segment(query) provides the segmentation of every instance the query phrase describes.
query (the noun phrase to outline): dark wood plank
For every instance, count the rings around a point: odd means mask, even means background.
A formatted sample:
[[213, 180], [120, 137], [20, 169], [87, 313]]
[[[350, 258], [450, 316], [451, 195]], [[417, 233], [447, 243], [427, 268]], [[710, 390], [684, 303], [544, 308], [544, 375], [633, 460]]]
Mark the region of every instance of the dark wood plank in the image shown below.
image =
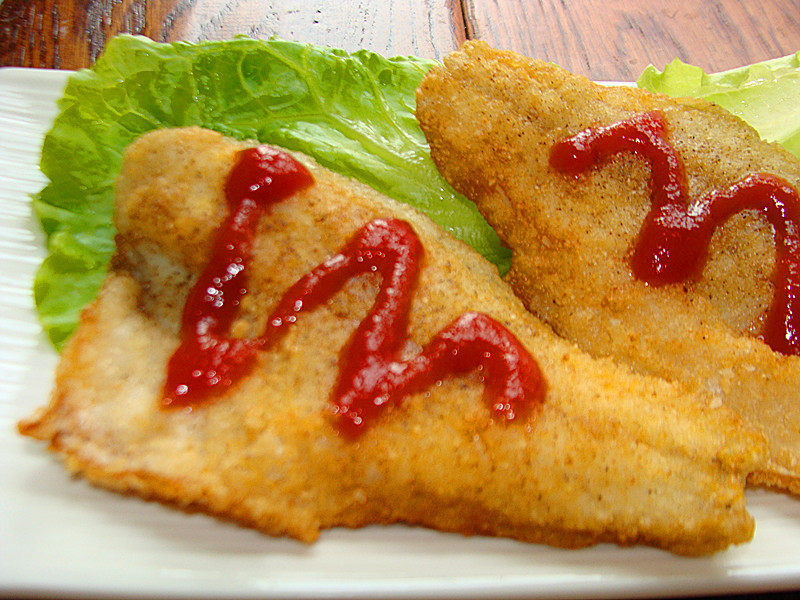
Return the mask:
[[0, 65], [73, 69], [88, 66], [102, 50], [107, 40], [121, 32], [141, 34], [158, 41], [227, 39], [239, 34], [260, 38], [276, 36], [286, 39], [340, 47], [350, 51], [365, 47], [385, 55], [411, 54], [432, 58], [439, 58], [459, 45], [466, 35], [460, 3], [456, 0], [394, 0], [390, 2], [319, 0], [264, 1], [260, 0], [4, 0], [0, 6]]
[[649, 63], [660, 67], [676, 57], [715, 72], [800, 51], [800, 3], [796, 0], [762, 0], [751, 2], [736, 0], [711, 0], [700, 2], [681, 0], [570, 0], [566, 1], [524, 0], [465, 0], [468, 37], [484, 40], [497, 47], [517, 51], [529, 56], [555, 62], [570, 70], [597, 80], [629, 81], [635, 79]]
[[329, 0], [269, 2], [254, 0], [221, 2], [217, 0], [184, 1], [177, 4], [170, 16], [169, 29], [163, 39], [225, 39], [241, 33], [258, 38], [266, 38], [275, 35], [281, 38], [339, 47], [349, 51], [365, 48], [386, 55], [411, 54], [431, 58], [438, 58], [455, 48], [464, 39], [465, 30], [459, 1], [423, 0], [394, 0], [387, 2]]

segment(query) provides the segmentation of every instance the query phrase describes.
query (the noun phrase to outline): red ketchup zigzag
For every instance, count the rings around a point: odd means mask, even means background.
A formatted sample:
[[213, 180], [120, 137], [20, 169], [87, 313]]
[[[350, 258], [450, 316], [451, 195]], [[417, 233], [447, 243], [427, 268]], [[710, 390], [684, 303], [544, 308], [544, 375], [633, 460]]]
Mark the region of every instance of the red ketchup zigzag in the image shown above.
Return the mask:
[[667, 139], [665, 119], [660, 112], [654, 110], [608, 126], [590, 128], [554, 145], [550, 155], [550, 165], [559, 172], [577, 176], [595, 166], [603, 159], [621, 152], [631, 152], [645, 159], [650, 164], [651, 208], [640, 230], [633, 251], [631, 266], [634, 277], [656, 286], [680, 282], [699, 275], [706, 261], [710, 239], [715, 229], [731, 216], [743, 210], [754, 209], [761, 211], [774, 228], [776, 252], [775, 292], [764, 323], [763, 340], [774, 350], [787, 355], [800, 355], [800, 198], [797, 191], [785, 180], [770, 174], [751, 174], [723, 191], [713, 191], [694, 201], [690, 200], [683, 162]]
[[394, 219], [375, 219], [360, 229], [341, 251], [306, 274], [287, 291], [269, 317], [265, 331], [257, 338], [239, 339], [226, 335], [237, 313], [239, 302], [247, 287], [246, 275], [255, 228], [267, 207], [314, 183], [311, 174], [290, 155], [264, 146], [242, 151], [225, 187], [230, 214], [218, 232], [210, 260], [191, 291], [183, 312], [181, 343], [169, 361], [162, 405], [166, 408], [198, 404], [221, 393], [250, 372], [256, 361], [257, 352], [272, 347], [303, 312], [312, 310], [335, 295], [350, 278], [369, 272], [379, 272], [382, 282], [374, 304], [341, 353], [339, 371], [332, 398], [341, 432], [355, 438], [389, 405], [408, 394], [421, 391], [449, 374], [481, 369], [485, 384], [485, 396], [494, 414], [509, 421], [530, 412], [532, 406], [544, 399], [545, 383], [535, 359], [503, 325], [481, 313], [465, 313], [436, 335], [416, 357], [403, 361], [398, 358], [407, 337], [408, 317], [423, 255], [422, 245], [408, 222]]

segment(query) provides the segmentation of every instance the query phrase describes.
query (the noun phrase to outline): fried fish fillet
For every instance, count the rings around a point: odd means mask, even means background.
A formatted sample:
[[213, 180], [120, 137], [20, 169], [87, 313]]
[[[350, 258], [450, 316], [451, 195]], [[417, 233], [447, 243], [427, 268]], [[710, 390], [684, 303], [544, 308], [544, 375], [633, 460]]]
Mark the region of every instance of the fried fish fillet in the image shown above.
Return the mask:
[[552, 145], [589, 127], [608, 125], [647, 111], [660, 110], [668, 124], [668, 138], [684, 162], [692, 199], [714, 190], [723, 190], [755, 171], [777, 175], [799, 189], [800, 163], [782, 148], [762, 141], [754, 130], [724, 110], [702, 101], [672, 99], [633, 88], [601, 86], [549, 64], [490, 48], [482, 43], [468, 43], [427, 76], [418, 91], [418, 118], [431, 145], [434, 161], [450, 183], [470, 198], [513, 251], [512, 267], [507, 279], [530, 310], [595, 357], [609, 357], [632, 366], [637, 371], [679, 382], [690, 390], [709, 392], [767, 437], [770, 451], [750, 480], [800, 493], [800, 357], [780, 355], [756, 337], [772, 297], [775, 256], [772, 228], [756, 210], [741, 212], [717, 229], [711, 241], [707, 264], [701, 276], [684, 284], [651, 287], [631, 276], [631, 250], [650, 207], [650, 168], [643, 158], [621, 152], [577, 178], [562, 175], [548, 165]]
[[509, 422], [493, 420], [483, 398], [480, 374], [454, 375], [390, 408], [356, 441], [341, 435], [332, 422], [328, 396], [335, 382], [340, 351], [374, 300], [379, 281], [370, 274], [352, 279], [334, 299], [303, 315], [277, 346], [260, 353], [253, 372], [212, 402], [184, 411], [159, 407], [167, 362], [178, 344], [182, 308], [190, 286], [207, 260], [215, 232], [228, 211], [222, 188], [238, 151], [248, 145], [197, 128], [151, 132], [128, 148], [117, 186], [118, 251], [99, 297], [83, 314], [78, 330], [63, 353], [50, 406], [19, 425], [22, 433], [47, 441], [71, 470], [104, 487], [203, 510], [274, 534], [312, 541], [324, 527], [402, 522], [469, 534], [489, 534], [573, 548], [608, 540], [622, 544], [644, 543], [686, 554], [705, 554], [751, 538], [754, 524], [745, 509], [744, 480], [763, 450], [760, 437], [744, 428], [738, 418], [705, 394], [687, 397], [666, 381], [630, 373], [608, 361], [594, 360], [530, 315], [489, 263], [422, 216], [364, 186], [330, 172], [299, 156], [316, 178], [313, 186], [272, 207], [260, 221], [254, 245], [249, 287], [233, 330], [238, 337], [260, 333], [271, 307], [297, 279], [338, 250], [358, 228], [375, 217], [396, 217], [409, 222], [424, 245], [425, 258], [409, 319], [407, 354], [413, 354], [456, 316], [476, 308], [503, 323], [533, 353], [548, 383], [545, 401], [528, 418]]

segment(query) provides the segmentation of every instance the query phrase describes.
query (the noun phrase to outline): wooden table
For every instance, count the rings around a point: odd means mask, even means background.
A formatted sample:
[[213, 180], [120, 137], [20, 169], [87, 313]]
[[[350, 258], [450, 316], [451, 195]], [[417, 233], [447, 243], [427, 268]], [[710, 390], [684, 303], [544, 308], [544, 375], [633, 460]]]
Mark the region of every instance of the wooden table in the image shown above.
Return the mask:
[[[72, 69], [88, 66], [102, 50], [106, 41], [121, 31], [143, 34], [157, 41], [226, 39], [240, 33], [262, 38], [273, 36], [351, 49], [366, 48], [387, 55], [410, 54], [439, 59], [466, 39], [482, 39], [493, 45], [557, 63], [595, 80], [632, 81], [651, 63], [661, 68], [675, 56], [712, 72], [800, 51], [800, 0], [766, 0], [746, 3], [738, 0], [567, 0], [373, 0], [288, 0], [281, 2], [254, 0], [4, 0], [0, 6], [0, 66]], [[795, 594], [752, 596], [762, 598], [795, 598]]]
[[651, 0], [349, 0], [286, 0], [282, 2], [253, 0], [4, 0], [0, 6], [0, 65], [73, 69], [88, 66], [103, 48], [106, 41], [119, 32], [141, 33], [157, 41], [224, 39], [240, 33], [258, 37], [276, 36], [354, 50], [363, 47], [388, 55], [411, 54], [439, 59], [466, 39], [482, 39], [495, 46], [551, 61], [596, 80], [633, 81], [650, 62], [660, 68], [675, 57], [715, 71], [800, 51], [800, 1], [796, 0]]

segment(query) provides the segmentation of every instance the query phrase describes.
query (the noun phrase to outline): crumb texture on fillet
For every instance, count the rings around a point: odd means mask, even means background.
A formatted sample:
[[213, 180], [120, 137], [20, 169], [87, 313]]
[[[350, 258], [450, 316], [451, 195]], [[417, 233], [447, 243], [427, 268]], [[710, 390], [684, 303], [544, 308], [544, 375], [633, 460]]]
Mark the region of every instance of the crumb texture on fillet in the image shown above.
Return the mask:
[[63, 353], [50, 406], [19, 426], [23, 433], [48, 441], [70, 469], [99, 485], [228, 517], [271, 534], [313, 541], [325, 527], [403, 522], [470, 534], [498, 535], [571, 548], [606, 541], [624, 544], [645, 543], [682, 554], [705, 554], [751, 539], [754, 525], [745, 508], [744, 480], [762, 454], [762, 440], [708, 394], [687, 394], [673, 385], [588, 356], [529, 313], [488, 262], [414, 211], [296, 155], [312, 172], [317, 183], [271, 208], [261, 219], [254, 243], [249, 282], [233, 331], [238, 336], [257, 336], [272, 308], [290, 285], [327, 257], [337, 253], [354, 232], [373, 218], [396, 217], [409, 222], [424, 245], [425, 257], [409, 319], [407, 353], [412, 356], [455, 317], [476, 309], [503, 323], [537, 359], [548, 385], [544, 404], [528, 418], [508, 423], [491, 419], [478, 372], [454, 376], [389, 408], [356, 442], [341, 436], [330, 417], [329, 394], [336, 379], [339, 353], [374, 300], [378, 281], [370, 275], [353, 278], [333, 299], [304, 315], [275, 347], [260, 352], [255, 370], [218, 399], [189, 410], [162, 410], [159, 405], [167, 361], [178, 344], [181, 311], [189, 289], [207, 260], [215, 231], [227, 213], [222, 187], [237, 152], [247, 145], [198, 128], [156, 131], [141, 138], [127, 151], [117, 186], [118, 251], [99, 298], [83, 313], [80, 326]]
[[701, 100], [677, 100], [632, 88], [600, 86], [551, 64], [492, 49], [482, 42], [471, 42], [446, 58], [444, 66], [431, 71], [419, 88], [417, 114], [438, 167], [454, 187], [469, 197], [513, 252], [512, 267], [507, 279], [530, 311], [595, 357], [609, 357], [638, 371], [678, 382], [693, 392], [710, 394], [766, 437], [770, 448], [750, 481], [800, 493], [800, 357], [777, 354], [757, 337], [772, 297], [775, 250], [772, 228], [755, 209], [731, 217], [712, 237], [706, 268], [697, 280], [655, 288], [631, 277], [630, 255], [640, 228], [650, 208], [650, 171], [644, 159], [629, 153], [618, 154], [576, 178], [555, 172], [547, 163], [552, 145], [590, 127], [608, 125], [654, 109], [665, 115], [669, 140], [685, 164], [691, 199], [714, 190], [725, 190], [751, 173], [772, 173], [800, 189], [800, 162], [777, 145], [762, 142], [754, 129], [724, 110]]

